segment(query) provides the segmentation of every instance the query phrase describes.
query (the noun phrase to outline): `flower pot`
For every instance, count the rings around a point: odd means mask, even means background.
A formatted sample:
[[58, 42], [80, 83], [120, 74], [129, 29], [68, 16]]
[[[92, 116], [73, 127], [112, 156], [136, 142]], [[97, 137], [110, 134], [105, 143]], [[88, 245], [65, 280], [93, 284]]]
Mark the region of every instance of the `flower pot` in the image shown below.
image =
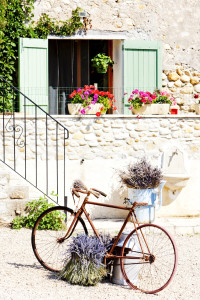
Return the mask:
[[75, 104], [72, 103], [68, 104], [68, 109], [70, 114], [73, 115], [85, 115], [83, 114], [81, 114], [81, 110], [84, 109], [85, 109], [85, 114], [93, 115], [96, 115], [96, 113], [101, 111], [101, 109], [103, 106], [102, 104], [98, 104], [98, 103], [94, 105], [95, 104], [92, 104], [90, 105], [91, 109], [87, 108], [89, 107], [84, 108], [82, 105], [83, 104]]
[[195, 104], [195, 110], [196, 114], [200, 114], [200, 104]]
[[[140, 262], [140, 258], [136, 259], [132, 259], [124, 260], [124, 264], [132, 264], [132, 266], [130, 270], [129, 271], [129, 279], [131, 279], [131, 282], [136, 285], [138, 280], [138, 277], [141, 266]], [[120, 260], [119, 258], [114, 260], [112, 276], [112, 282], [116, 284], [123, 285], [127, 285], [127, 283], [121, 271]], [[136, 257], [140, 257], [141, 255], [140, 254], [141, 248], [139, 244], [138, 238], [136, 236], [132, 235], [132, 236], [127, 243], [126, 246], [127, 249], [130, 248], [134, 251], [134, 256]], [[116, 254], [120, 255], [124, 242], [130, 232], [122, 232], [121, 238], [117, 244], [117, 248], [116, 248], [119, 253]], [[133, 256], [132, 252], [127, 251], [129, 252], [125, 255], [127, 256]]]
[[154, 221], [155, 217], [155, 208], [152, 204], [153, 200], [153, 194], [156, 193], [156, 189], [136, 189], [128, 188], [128, 198], [130, 199], [131, 203], [135, 202], [142, 203], [148, 203], [148, 205], [146, 206], [136, 207], [135, 211], [139, 223], [150, 223]]
[[155, 217], [155, 210], [159, 210], [162, 205], [162, 190], [166, 182], [165, 180], [162, 180], [160, 184], [157, 188], [151, 189], [138, 189], [128, 188], [128, 196], [130, 203], [136, 202], [141, 203], [148, 203], [148, 205], [139, 207], [136, 207], [135, 211], [139, 223], [151, 223], [154, 221]]
[[169, 109], [170, 105], [168, 104], [161, 104], [155, 103], [153, 104], [145, 104], [138, 110], [133, 108], [132, 110], [132, 114], [147, 115], [155, 114], [158, 115], [165, 115], [169, 113]]

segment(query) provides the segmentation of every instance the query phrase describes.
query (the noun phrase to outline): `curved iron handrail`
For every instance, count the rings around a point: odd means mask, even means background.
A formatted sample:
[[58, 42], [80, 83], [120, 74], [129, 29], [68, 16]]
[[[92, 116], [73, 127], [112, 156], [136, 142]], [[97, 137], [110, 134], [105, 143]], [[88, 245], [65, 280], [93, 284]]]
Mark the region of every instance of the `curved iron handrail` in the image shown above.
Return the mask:
[[[65, 183], [66, 175], [65, 140], [69, 138], [69, 132], [67, 128], [48, 113], [41, 107], [1, 76], [0, 77], [0, 104], [2, 105], [3, 121], [2, 139], [3, 153], [3, 157], [1, 161], [23, 178], [30, 184], [36, 188], [50, 199], [57, 204], [60, 197], [64, 196], [64, 202], [66, 206]], [[29, 179], [27, 173], [27, 146], [31, 146], [27, 144], [27, 123], [28, 119], [27, 114], [27, 103], [35, 108], [33, 116], [34, 124], [33, 132], [35, 133], [35, 141], [33, 141], [35, 146], [35, 153], [34, 158], [35, 164], [35, 168], [32, 173], [35, 173], [35, 178]], [[45, 171], [45, 187], [41, 188], [38, 181], [39, 167], [44, 168], [38, 164], [38, 112], [44, 113], [45, 147], [45, 158], [46, 162]], [[48, 128], [49, 122], [53, 122], [55, 125], [55, 144], [56, 150], [55, 149], [56, 171], [49, 168], [49, 143]], [[19, 96], [24, 98], [24, 109], [22, 117], [22, 124], [16, 124], [15, 111], [17, 99]], [[13, 143], [13, 157], [11, 161], [7, 160], [6, 145], [6, 139], [8, 133], [12, 133]], [[16, 155], [17, 147], [24, 148], [24, 173], [18, 169]], [[56, 186], [57, 200], [54, 200], [49, 193], [49, 179], [50, 171], [55, 175], [55, 180]], [[61, 177], [58, 159], [60, 148], [60, 144], [58, 147], [58, 140], [63, 139], [63, 147], [62, 151], [63, 155], [63, 171], [62, 169], [63, 180], [61, 185]], [[7, 117], [6, 103], [9, 102], [10, 111], [9, 113], [10, 117], [7, 121]], [[58, 133], [59, 129], [61, 132], [59, 139]], [[63, 186], [63, 191], [61, 191], [61, 186]]]

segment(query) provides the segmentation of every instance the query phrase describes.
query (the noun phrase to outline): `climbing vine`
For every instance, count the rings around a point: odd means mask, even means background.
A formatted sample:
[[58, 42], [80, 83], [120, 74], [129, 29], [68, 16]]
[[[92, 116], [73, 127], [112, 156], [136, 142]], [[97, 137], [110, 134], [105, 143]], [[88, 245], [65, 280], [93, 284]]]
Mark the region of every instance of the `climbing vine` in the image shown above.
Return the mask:
[[33, 15], [32, 11], [34, 7], [34, 0], [0, 0], [0, 70], [0, 75], [16, 86], [18, 85], [17, 79], [18, 59], [18, 37], [39, 38], [46, 38], [50, 34], [61, 36], [68, 36], [74, 34], [77, 30], [82, 28], [83, 30], [87, 31], [87, 27], [91, 26], [91, 22], [85, 17], [83, 24], [80, 20], [79, 13], [82, 9], [78, 8], [72, 12], [72, 17], [66, 21], [58, 22], [51, 18], [46, 14], [42, 14], [40, 18], [36, 23], [32, 21], [34, 15]]

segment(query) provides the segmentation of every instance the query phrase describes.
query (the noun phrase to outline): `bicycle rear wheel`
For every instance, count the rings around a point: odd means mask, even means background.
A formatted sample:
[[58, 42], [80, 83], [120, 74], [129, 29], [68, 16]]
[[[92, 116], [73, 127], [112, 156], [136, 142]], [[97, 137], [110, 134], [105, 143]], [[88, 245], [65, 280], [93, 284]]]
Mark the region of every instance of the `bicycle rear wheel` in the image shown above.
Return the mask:
[[72, 209], [66, 207], [59, 206], [48, 209], [39, 216], [36, 222], [32, 231], [32, 246], [35, 256], [42, 266], [51, 271], [61, 271], [66, 263], [70, 258], [68, 251], [69, 246], [72, 241], [72, 237], [76, 236], [78, 234], [88, 234], [86, 226], [82, 218], [79, 216], [76, 227], [74, 231], [68, 238], [61, 242], [61, 238], [65, 236], [70, 225], [74, 218], [74, 213]]
[[[135, 229], [127, 236], [122, 249], [122, 256], [128, 255], [125, 257], [121, 258], [120, 262], [121, 266], [121, 270], [126, 281], [129, 286], [134, 289], [139, 290], [145, 293], [156, 293], [164, 289], [170, 282], [175, 272], [177, 264], [177, 252], [175, 244], [169, 233], [161, 227], [153, 224], [146, 224], [137, 227], [137, 234]], [[143, 258], [142, 248], [144, 253], [145, 258]], [[135, 259], [129, 258], [127, 257], [135, 257]]]

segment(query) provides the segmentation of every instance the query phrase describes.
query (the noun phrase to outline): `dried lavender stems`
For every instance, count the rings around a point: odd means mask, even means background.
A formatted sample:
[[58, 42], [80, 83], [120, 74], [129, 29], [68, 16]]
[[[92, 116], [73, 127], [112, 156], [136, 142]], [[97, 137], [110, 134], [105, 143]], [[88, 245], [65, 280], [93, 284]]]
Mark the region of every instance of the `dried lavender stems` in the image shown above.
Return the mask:
[[73, 237], [73, 242], [69, 245], [67, 253], [71, 256], [70, 260], [67, 260], [64, 268], [60, 273], [60, 278], [68, 281], [69, 283], [82, 285], [86, 286], [91, 285], [96, 285], [106, 274], [106, 269], [103, 263], [103, 259], [105, 255], [107, 249], [111, 246], [112, 238], [108, 235], [105, 236], [101, 234], [101, 242], [96, 236], [78, 235], [77, 237]]
[[127, 170], [125, 171], [119, 171], [120, 181], [124, 184], [128, 186], [129, 188], [140, 189], [152, 189], [158, 187], [163, 177], [162, 172], [159, 168], [153, 166], [143, 158], [138, 162], [134, 164], [129, 164]]

